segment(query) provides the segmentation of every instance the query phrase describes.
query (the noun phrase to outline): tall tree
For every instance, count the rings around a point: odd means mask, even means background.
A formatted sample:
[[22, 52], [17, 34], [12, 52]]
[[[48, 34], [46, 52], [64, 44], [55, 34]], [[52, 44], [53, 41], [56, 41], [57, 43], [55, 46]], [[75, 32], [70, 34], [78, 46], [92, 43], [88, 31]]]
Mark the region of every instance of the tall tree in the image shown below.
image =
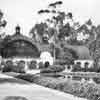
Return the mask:
[[33, 36], [31, 37], [37, 40], [37, 41], [42, 42], [43, 35], [45, 32], [47, 28], [48, 27], [46, 23], [42, 23], [42, 22], [38, 24], [34, 24], [36, 25], [31, 29], [30, 34]]
[[5, 29], [5, 27], [7, 23], [7, 22], [4, 18], [3, 20], [4, 15], [2, 11], [0, 9], [0, 37], [4, 37], [5, 33], [1, 30], [3, 30], [4, 27]]

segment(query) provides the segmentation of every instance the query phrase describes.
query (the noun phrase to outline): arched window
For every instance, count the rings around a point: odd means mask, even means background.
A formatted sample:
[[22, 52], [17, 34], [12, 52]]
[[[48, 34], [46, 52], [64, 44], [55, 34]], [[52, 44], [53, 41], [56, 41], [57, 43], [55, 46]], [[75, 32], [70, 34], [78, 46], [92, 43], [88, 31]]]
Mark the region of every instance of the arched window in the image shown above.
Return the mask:
[[43, 62], [39, 62], [38, 67], [39, 65], [39, 69], [45, 68], [44, 67], [44, 66]]

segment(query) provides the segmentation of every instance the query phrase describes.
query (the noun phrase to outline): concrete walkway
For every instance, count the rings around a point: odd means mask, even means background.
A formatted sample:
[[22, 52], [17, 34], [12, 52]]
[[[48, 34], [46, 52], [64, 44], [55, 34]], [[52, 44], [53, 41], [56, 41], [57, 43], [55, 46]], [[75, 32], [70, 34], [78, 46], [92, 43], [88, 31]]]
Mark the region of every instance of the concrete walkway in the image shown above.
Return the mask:
[[[34, 84], [31, 84], [26, 82], [22, 80], [20, 80], [21, 81], [22, 81], [22, 84], [19, 82], [19, 80], [19, 79], [15, 79], [12, 77], [2, 74], [0, 74], [0, 100], [5, 100], [3, 99], [7, 96], [21, 96], [27, 98], [29, 100], [85, 100], [87, 99], [79, 98], [78, 98], [72, 95], [61, 92], [47, 88]], [[18, 82], [13, 83], [12, 81], [7, 81], [9, 82], [4, 81], [2, 84], [1, 80], [2, 82], [2, 79], [6, 79], [10, 80], [11, 79], [17, 81], [18, 81]]]

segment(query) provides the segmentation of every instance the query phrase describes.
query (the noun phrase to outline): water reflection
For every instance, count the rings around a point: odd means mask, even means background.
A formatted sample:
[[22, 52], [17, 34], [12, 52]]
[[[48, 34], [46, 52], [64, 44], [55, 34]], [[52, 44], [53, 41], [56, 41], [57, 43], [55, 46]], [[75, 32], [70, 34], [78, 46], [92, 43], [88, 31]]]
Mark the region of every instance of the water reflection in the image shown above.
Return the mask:
[[5, 100], [29, 100], [25, 98], [26, 97], [16, 96], [8, 96], [3, 99]]
[[23, 80], [11, 78], [0, 78], [0, 84], [9, 83], [10, 83], [13, 84], [11, 83], [16, 84], [31, 84], [28, 82]]

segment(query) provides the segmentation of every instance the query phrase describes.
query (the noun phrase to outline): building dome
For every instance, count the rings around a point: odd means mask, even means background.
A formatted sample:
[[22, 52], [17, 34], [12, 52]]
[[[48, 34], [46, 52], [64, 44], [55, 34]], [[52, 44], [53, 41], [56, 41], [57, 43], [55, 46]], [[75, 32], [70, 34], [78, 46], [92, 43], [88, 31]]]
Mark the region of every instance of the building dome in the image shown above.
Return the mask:
[[7, 39], [6, 43], [4, 38], [4, 42], [5, 42], [1, 50], [1, 54], [3, 58], [19, 57], [25, 57], [38, 58], [40, 56], [40, 52], [38, 48], [36, 43], [31, 39], [25, 36], [20, 33], [20, 27], [18, 26], [14, 29], [16, 29], [16, 33], [14, 35], [10, 36], [9, 35], [9, 39]]

